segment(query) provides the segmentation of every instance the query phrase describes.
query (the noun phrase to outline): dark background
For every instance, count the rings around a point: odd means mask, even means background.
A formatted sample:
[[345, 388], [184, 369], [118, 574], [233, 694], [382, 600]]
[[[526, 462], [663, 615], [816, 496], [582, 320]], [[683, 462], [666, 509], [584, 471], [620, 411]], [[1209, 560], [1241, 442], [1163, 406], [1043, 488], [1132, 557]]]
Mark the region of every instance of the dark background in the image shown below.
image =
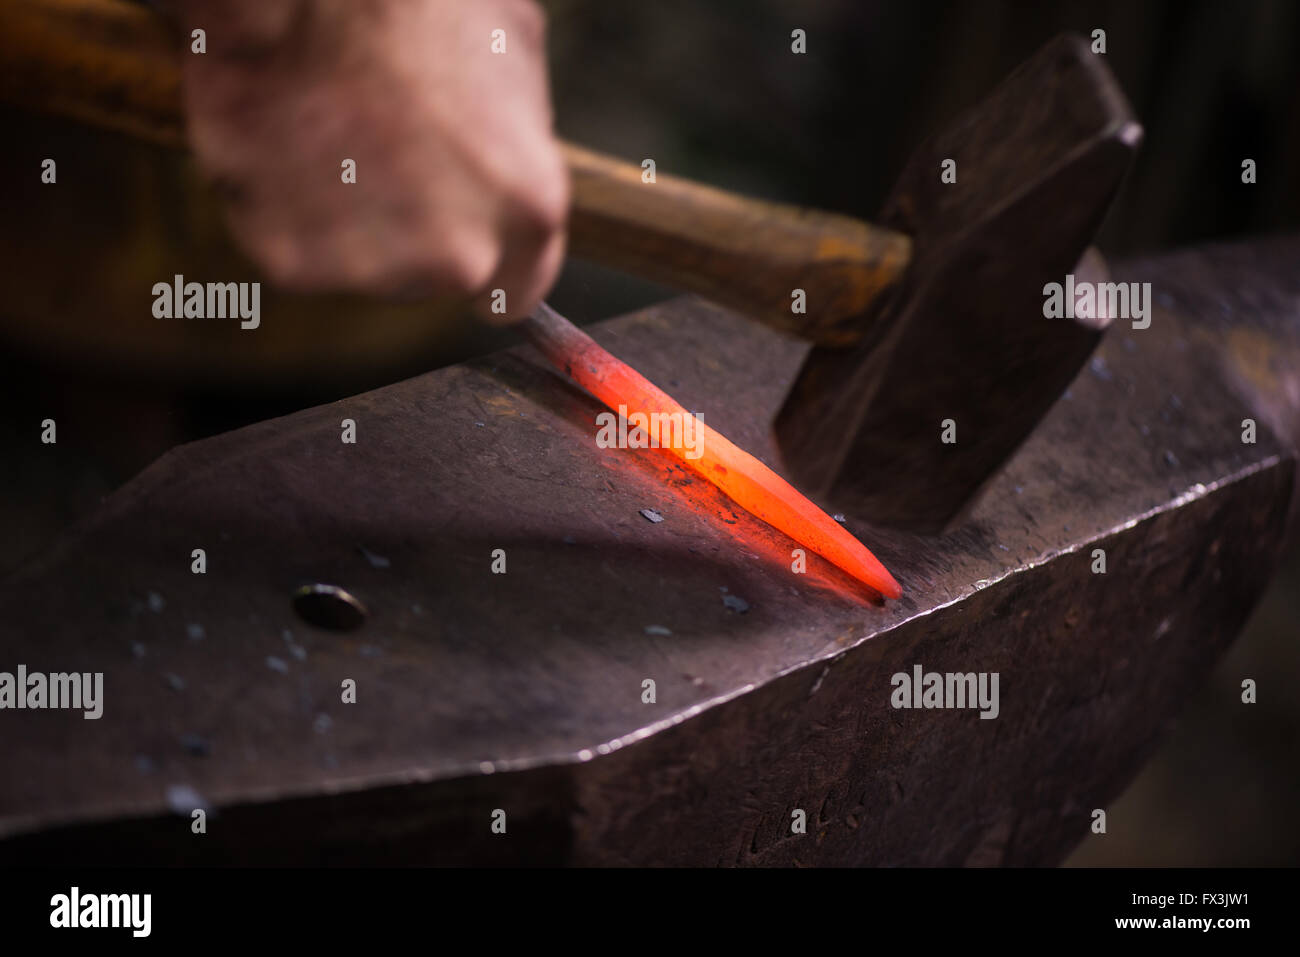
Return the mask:
[[[962, 3], [760, 0], [552, 0], [550, 45], [558, 127], [565, 138], [633, 160], [654, 157], [658, 168], [752, 194], [871, 217], [913, 147], [1058, 32], [1106, 30], [1108, 61], [1147, 131], [1139, 158], [1098, 243], [1115, 260], [1201, 242], [1296, 230], [1300, 220], [1300, 2], [1266, 2]], [[518, 341], [515, 333], [476, 325], [454, 304], [387, 304], [342, 297], [293, 297], [264, 293], [262, 330], [153, 321], [147, 289], [173, 272], [249, 274], [224, 234], [219, 211], [186, 157], [116, 135], [5, 107], [0, 117], [9, 133], [0, 161], [6, 213], [0, 235], [0, 523], [0, 574], [12, 570], [162, 452], [176, 444], [386, 383]], [[1294, 864], [1300, 862], [1300, 652], [1296, 627], [1300, 565], [1293, 554], [1247, 629], [1139, 778], [1109, 812], [1109, 834], [1088, 839], [1070, 860], [1078, 864]], [[551, 302], [579, 322], [604, 318], [671, 295], [671, 291], [579, 262], [569, 264]], [[41, 188], [36, 171], [45, 156], [59, 157], [58, 193]], [[39, 445], [39, 421], [50, 416], [60, 423], [57, 448]], [[1260, 681], [1259, 705], [1237, 704], [1241, 678]], [[790, 31], [807, 31], [808, 54], [791, 54]], [[1257, 160], [1258, 183], [1240, 183], [1241, 160]]]

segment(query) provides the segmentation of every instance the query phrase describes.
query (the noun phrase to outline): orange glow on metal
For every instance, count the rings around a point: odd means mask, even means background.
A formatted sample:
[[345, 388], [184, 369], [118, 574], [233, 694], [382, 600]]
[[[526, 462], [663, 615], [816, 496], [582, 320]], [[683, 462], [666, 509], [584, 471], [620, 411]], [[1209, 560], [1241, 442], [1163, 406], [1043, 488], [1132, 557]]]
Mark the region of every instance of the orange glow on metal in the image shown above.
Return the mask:
[[[661, 446], [753, 515], [806, 546], [887, 598], [901, 598], [902, 588], [872, 553], [844, 528], [764, 464], [697, 419], [696, 426], [702, 438], [702, 452], [697, 459], [688, 457], [680, 429], [672, 433], [672, 443]], [[597, 345], [588, 335], [544, 305], [524, 324], [532, 340], [548, 360], [616, 413], [622, 405], [630, 419], [636, 412], [690, 415], [681, 405], [632, 368]]]

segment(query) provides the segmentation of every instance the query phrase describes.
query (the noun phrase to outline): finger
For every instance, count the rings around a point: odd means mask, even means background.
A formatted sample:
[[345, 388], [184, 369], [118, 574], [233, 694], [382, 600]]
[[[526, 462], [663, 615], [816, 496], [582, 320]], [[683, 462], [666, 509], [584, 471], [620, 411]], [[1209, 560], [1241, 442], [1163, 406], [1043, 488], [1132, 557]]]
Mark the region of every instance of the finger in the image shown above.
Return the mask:
[[474, 300], [475, 311], [491, 324], [511, 324], [523, 320], [551, 288], [563, 264], [567, 237], [563, 230], [546, 231], [518, 230], [508, 236], [499, 267], [488, 284], [488, 288]]

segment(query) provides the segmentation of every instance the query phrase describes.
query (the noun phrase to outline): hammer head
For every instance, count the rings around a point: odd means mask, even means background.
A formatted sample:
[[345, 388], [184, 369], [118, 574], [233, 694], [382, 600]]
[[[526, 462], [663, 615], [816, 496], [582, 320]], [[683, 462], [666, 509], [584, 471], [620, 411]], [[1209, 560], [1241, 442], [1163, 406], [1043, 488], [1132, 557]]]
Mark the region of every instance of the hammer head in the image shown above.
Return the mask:
[[1110, 317], [1044, 318], [1044, 286], [1074, 272], [1077, 280], [1099, 278], [1097, 259], [1079, 261], [1103, 219], [1141, 139], [1141, 130], [1107, 66], [1079, 36], [1059, 36], [1013, 73], [986, 100], [916, 151], [881, 214], [883, 223], [911, 235], [914, 255], [900, 284], [873, 306], [870, 337], [852, 349], [815, 348], [809, 355], [775, 423], [776, 439], [791, 476], [808, 490], [874, 523], [937, 532], [959, 515], [1061, 394], [1100, 340]]

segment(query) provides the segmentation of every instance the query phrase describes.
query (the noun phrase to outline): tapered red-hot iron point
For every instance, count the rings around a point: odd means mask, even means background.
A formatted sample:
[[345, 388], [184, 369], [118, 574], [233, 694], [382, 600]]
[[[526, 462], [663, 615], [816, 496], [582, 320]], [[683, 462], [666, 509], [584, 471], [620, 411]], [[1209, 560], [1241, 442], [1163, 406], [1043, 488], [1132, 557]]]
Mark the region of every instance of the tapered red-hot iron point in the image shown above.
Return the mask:
[[[901, 586], [867, 548], [838, 523], [768, 467], [698, 419], [694, 424], [703, 440], [688, 449], [680, 430], [673, 433], [671, 443], [661, 445], [749, 512], [825, 558], [887, 598], [901, 598]], [[528, 337], [550, 362], [615, 412], [628, 416], [678, 415], [683, 423], [690, 412], [632, 368], [600, 347], [592, 338], [542, 302], [522, 325]]]

